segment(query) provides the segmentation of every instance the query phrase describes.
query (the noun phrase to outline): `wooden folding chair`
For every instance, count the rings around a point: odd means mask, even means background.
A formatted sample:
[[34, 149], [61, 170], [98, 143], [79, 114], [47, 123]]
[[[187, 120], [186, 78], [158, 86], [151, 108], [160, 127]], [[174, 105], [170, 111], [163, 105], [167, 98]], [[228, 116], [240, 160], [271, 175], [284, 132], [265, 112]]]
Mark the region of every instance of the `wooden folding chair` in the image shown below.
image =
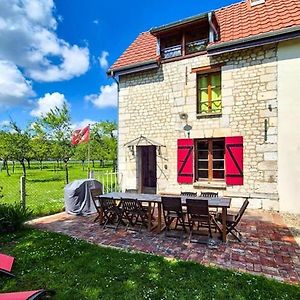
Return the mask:
[[197, 197], [197, 192], [189, 192], [181, 191], [181, 196], [193, 197]]
[[218, 192], [201, 192], [200, 195], [200, 197], [218, 197]]
[[100, 188], [96, 188], [94, 189], [90, 189], [91, 197], [97, 212], [97, 215], [95, 219], [94, 220], [95, 223], [98, 219], [100, 219], [101, 212], [100, 209], [100, 203], [98, 195], [99, 197], [102, 193], [102, 190]]
[[184, 213], [182, 208], [181, 197], [171, 197], [167, 196], [165, 197], [161, 197], [162, 201], [163, 212], [166, 228], [165, 235], [168, 236], [173, 237], [177, 237], [177, 236], [169, 234], [171, 228], [172, 222], [176, 221], [174, 230], [175, 229], [176, 230], [178, 226], [182, 226], [181, 237], [182, 239], [183, 235], [183, 231], [187, 232], [185, 225], [185, 213]]
[[[236, 215], [231, 214], [227, 214], [226, 221], [226, 234], [227, 234], [231, 233], [240, 243], [241, 241], [242, 235], [238, 229], [236, 228], [238, 225], [241, 219], [244, 214], [249, 203], [249, 201], [250, 200], [246, 199], [241, 207], [239, 211]], [[222, 215], [223, 214], [219, 213], [215, 216], [215, 220], [220, 223], [222, 223]], [[221, 230], [219, 226], [218, 226], [219, 229], [221, 233]]]
[[14, 277], [14, 276], [11, 272], [15, 258], [11, 256], [4, 254], [0, 254], [0, 273], [2, 273], [6, 275]]
[[[209, 212], [208, 204], [208, 200], [201, 200], [189, 198], [187, 200], [186, 198], [187, 213], [190, 232], [189, 239], [190, 243], [192, 240], [192, 234], [193, 236], [195, 226], [197, 227], [197, 231], [199, 234], [199, 228], [202, 227], [208, 228], [209, 237], [211, 238], [212, 237], [211, 226], [211, 216]], [[203, 242], [208, 243], [208, 239]], [[204, 241], [197, 240], [197, 242], [202, 242]]]
[[[214, 198], [218, 197], [218, 192], [201, 192], [200, 195], [200, 197], [203, 197]], [[210, 214], [212, 214], [216, 215], [218, 212], [218, 208], [210, 208], [209, 210]]]
[[122, 198], [121, 201], [122, 211], [123, 215], [123, 219], [127, 220], [127, 224], [126, 229], [128, 229], [130, 225], [132, 230], [133, 229], [135, 225], [140, 224], [140, 228], [139, 230], [140, 232], [143, 225], [147, 228], [148, 226], [148, 215], [147, 211], [148, 210], [143, 207], [141, 202], [136, 199], [130, 199]]
[[[129, 189], [125, 189], [125, 193], [131, 193], [136, 194], [138, 193], [138, 189], [135, 189], [131, 188]], [[152, 220], [155, 220], [154, 214], [155, 210], [155, 202], [151, 209], [151, 216]], [[149, 204], [145, 202], [142, 202], [143, 209], [146, 210], [144, 209], [148, 210], [148, 206]]]
[[[104, 197], [100, 197], [102, 198], [99, 198], [100, 203], [100, 207], [103, 213], [104, 220], [103, 228], [111, 228], [117, 230], [118, 227], [122, 221], [123, 215], [122, 209], [120, 207], [117, 203], [115, 199]], [[113, 225], [111, 225], [115, 223], [117, 224]]]

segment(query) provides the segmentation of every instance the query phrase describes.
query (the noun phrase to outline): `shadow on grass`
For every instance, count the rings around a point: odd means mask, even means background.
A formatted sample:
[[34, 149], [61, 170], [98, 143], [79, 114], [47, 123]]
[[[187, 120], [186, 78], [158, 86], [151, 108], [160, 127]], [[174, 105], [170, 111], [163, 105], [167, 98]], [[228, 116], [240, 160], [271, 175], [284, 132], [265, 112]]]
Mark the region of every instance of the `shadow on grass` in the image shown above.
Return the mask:
[[37, 178], [33, 179], [27, 178], [27, 182], [34, 183], [40, 183], [53, 182], [64, 181], [64, 178], [54, 177], [52, 178]]

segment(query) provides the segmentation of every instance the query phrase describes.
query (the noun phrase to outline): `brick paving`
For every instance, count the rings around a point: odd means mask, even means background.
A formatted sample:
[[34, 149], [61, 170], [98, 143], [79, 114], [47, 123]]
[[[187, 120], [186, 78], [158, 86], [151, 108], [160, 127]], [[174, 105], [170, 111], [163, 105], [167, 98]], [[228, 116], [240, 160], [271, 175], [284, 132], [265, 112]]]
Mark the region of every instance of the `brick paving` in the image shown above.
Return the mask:
[[104, 229], [97, 223], [93, 222], [94, 216], [83, 217], [81, 216], [74, 216], [63, 213], [37, 219], [30, 222], [33, 227], [45, 230], [62, 233], [74, 237], [85, 240], [94, 244], [150, 253], [157, 255], [184, 260], [192, 260], [205, 265], [211, 265], [250, 273], [263, 275], [294, 284], [300, 283], [300, 248], [288, 227], [284, 223], [281, 214], [254, 210], [249, 210], [243, 218], [239, 226], [239, 228], [243, 235], [243, 242], [240, 243], [229, 237], [227, 244], [219, 243], [215, 245], [209, 245], [194, 243], [190, 243], [185, 239], [165, 237], [164, 233], [158, 234], [144, 230], [141, 233], [120, 228], [117, 232], [111, 229]]

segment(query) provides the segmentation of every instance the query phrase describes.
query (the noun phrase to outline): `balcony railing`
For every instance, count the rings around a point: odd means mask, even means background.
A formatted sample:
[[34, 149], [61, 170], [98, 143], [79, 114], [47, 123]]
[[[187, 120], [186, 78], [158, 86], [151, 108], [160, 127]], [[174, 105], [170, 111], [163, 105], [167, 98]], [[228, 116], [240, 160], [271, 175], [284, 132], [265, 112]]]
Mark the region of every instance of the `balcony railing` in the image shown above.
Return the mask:
[[175, 46], [174, 46], [162, 49], [161, 51], [161, 55], [163, 59], [167, 59], [177, 57], [182, 55], [182, 47], [181, 45], [177, 45]]
[[[198, 40], [187, 43], [186, 44], [185, 46], [186, 54], [191, 54], [196, 52], [205, 51], [208, 43], [208, 39], [200, 39], [202, 40]], [[168, 59], [178, 57], [183, 55], [182, 46], [183, 45], [177, 45], [169, 47], [168, 47], [161, 50], [161, 55], [162, 59]]]
[[208, 39], [200, 39], [202, 40], [193, 41], [186, 44], [186, 53], [189, 54], [202, 51], [205, 51], [208, 43]]

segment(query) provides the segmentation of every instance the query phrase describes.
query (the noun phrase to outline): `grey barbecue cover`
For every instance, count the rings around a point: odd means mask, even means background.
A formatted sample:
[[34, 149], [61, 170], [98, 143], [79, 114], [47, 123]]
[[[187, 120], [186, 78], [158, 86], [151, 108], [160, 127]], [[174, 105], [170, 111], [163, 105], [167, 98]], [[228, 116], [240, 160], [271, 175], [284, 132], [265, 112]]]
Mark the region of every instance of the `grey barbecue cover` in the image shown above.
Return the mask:
[[85, 179], [81, 180], [76, 180], [71, 183], [67, 184], [64, 189], [65, 211], [70, 214], [79, 215], [88, 215], [96, 212], [96, 209], [91, 197], [90, 189], [99, 188], [102, 190], [102, 185], [99, 181], [92, 179]]

